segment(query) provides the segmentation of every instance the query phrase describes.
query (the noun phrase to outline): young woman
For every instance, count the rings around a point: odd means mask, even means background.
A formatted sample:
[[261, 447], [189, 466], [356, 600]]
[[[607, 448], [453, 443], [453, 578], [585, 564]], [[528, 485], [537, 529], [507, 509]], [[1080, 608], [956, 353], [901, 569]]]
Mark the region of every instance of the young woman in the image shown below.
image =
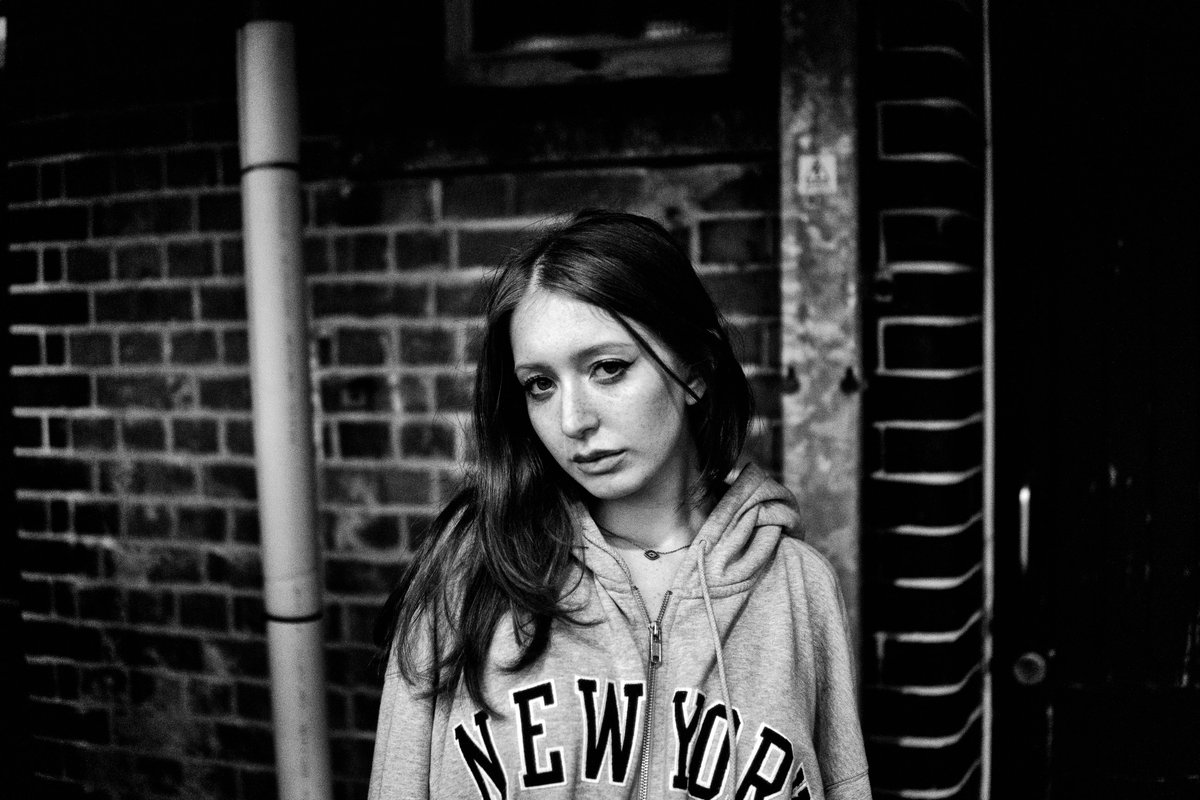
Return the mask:
[[870, 796], [839, 590], [828, 562], [800, 540], [793, 496], [752, 464], [736, 469], [752, 412], [751, 392], [717, 311], [680, 246], [652, 220], [623, 213], [589, 210], [543, 233], [504, 263], [491, 287], [474, 399], [475, 464], [464, 489], [438, 517], [382, 617], [387, 664], [370, 787], [370, 799], [455, 798], [478, 800], [524, 795], [546, 798], [862, 798]]

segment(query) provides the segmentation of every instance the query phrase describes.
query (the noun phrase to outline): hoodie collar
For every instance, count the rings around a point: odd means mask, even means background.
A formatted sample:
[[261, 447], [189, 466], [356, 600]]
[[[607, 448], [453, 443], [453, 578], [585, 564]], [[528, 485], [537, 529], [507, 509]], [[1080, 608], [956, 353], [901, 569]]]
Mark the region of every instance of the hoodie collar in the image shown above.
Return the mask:
[[[772, 557], [781, 535], [801, 536], [796, 500], [792, 493], [771, 478], [759, 467], [749, 463], [737, 475], [703, 524], [689, 548], [673, 582], [672, 593], [683, 596], [699, 596], [701, 592], [699, 574], [701, 542], [706, 542], [707, 554], [703, 561], [708, 586], [714, 597], [733, 593], [749, 585]], [[599, 581], [613, 587], [630, 587], [631, 581], [626, 565], [604, 539], [586, 507], [581, 502], [574, 505], [577, 556]]]

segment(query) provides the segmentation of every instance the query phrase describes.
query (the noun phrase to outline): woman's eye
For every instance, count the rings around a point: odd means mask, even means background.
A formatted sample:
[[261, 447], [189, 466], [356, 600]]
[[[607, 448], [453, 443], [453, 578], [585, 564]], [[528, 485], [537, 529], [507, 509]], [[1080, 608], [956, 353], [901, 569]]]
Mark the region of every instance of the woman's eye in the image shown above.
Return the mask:
[[532, 399], [539, 399], [547, 395], [553, 387], [553, 382], [549, 379], [543, 376], [535, 376], [526, 380], [523, 385], [525, 391]]
[[615, 380], [621, 377], [629, 367], [629, 363], [619, 360], [609, 360], [598, 363], [594, 368], [594, 373], [599, 379], [609, 381]]

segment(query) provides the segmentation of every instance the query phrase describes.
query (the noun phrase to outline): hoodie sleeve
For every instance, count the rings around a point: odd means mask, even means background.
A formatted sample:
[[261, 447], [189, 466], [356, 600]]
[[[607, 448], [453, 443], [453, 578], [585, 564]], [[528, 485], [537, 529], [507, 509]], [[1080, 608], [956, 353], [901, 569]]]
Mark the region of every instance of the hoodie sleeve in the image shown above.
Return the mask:
[[[368, 796], [368, 800], [421, 800], [429, 797], [431, 740], [435, 707], [435, 699], [421, 696], [420, 688], [406, 681], [399, 668], [394, 647], [385, 674], [380, 707]], [[433, 651], [428, 634], [422, 636], [419, 652], [422, 657]]]
[[810, 558], [806, 559], [806, 580], [809, 595], [810, 623], [813, 629], [817, 695], [814, 741], [827, 800], [870, 800], [871, 794], [857, 703], [857, 697], [843, 600], [834, 571], [826, 560], [810, 548]]

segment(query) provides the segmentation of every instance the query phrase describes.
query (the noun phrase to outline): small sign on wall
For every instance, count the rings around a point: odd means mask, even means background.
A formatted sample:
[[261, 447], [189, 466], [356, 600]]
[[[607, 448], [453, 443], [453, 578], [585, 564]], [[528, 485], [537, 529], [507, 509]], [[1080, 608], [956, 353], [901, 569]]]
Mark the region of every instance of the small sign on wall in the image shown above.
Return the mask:
[[799, 195], [804, 196], [833, 194], [837, 192], [837, 168], [836, 155], [829, 153], [813, 155], [799, 155], [797, 190]]

